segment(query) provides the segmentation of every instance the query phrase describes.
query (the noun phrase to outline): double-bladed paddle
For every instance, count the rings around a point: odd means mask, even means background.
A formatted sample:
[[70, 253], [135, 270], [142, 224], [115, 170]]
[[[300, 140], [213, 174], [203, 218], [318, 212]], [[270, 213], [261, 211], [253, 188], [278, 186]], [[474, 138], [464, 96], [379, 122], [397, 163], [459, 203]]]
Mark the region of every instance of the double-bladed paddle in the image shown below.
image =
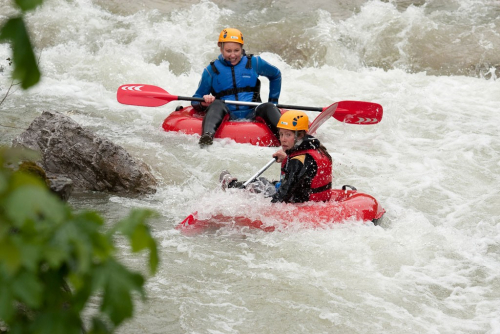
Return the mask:
[[[339, 121], [350, 124], [354, 124], [367, 125], [379, 123], [382, 119], [383, 113], [383, 109], [381, 105], [376, 103], [360, 101], [341, 101], [324, 108], [292, 105], [277, 104], [277, 108], [322, 112], [322, 114], [328, 109], [336, 105], [334, 110], [333, 117]], [[123, 104], [150, 107], [157, 107], [178, 100], [204, 102], [203, 98], [189, 97], [172, 95], [160, 87], [152, 85], [138, 84], [127, 84], [119, 87], [117, 91], [117, 101]], [[257, 106], [262, 103], [256, 102], [234, 101], [227, 100], [222, 100], [224, 103], [229, 104], [253, 106]], [[324, 117], [323, 123], [327, 119], [326, 115], [321, 115], [317, 118]]]

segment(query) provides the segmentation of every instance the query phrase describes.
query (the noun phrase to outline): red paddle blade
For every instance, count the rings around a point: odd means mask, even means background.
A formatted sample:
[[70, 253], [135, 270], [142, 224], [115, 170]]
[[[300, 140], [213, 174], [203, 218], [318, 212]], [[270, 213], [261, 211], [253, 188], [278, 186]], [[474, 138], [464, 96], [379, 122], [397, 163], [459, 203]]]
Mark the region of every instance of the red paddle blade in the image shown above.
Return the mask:
[[315, 118], [313, 122], [311, 124], [308, 132], [310, 135], [314, 135], [317, 129], [332, 116], [333, 116], [336, 111], [338, 107], [339, 102], [337, 102], [324, 109], [325, 110], [321, 112], [319, 116]]
[[363, 125], [380, 123], [383, 115], [383, 109], [380, 104], [361, 101], [340, 101], [325, 108], [321, 113], [312, 123], [309, 128], [309, 134], [314, 135], [317, 129], [332, 116], [339, 121], [351, 124], [361, 124]]
[[[381, 105], [376, 103], [367, 102], [361, 101], [340, 101], [333, 115], [334, 118], [342, 122], [350, 124], [356, 124], [367, 125], [379, 123], [382, 119], [383, 113], [383, 109]], [[334, 105], [324, 110], [327, 110]]]
[[118, 102], [123, 104], [141, 106], [152, 107], [156, 107], [161, 106], [175, 100], [178, 100], [178, 96], [171, 95], [163, 89], [157, 86], [141, 84], [126, 84], [119, 87], [117, 91], [117, 98]]

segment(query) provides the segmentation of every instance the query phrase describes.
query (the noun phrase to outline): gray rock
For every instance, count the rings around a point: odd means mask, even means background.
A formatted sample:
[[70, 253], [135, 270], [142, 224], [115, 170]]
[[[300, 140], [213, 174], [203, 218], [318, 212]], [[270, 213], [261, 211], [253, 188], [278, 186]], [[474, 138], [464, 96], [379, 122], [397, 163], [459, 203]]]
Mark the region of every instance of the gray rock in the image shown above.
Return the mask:
[[82, 127], [70, 118], [57, 112], [44, 112], [30, 124], [27, 130], [13, 140], [13, 146], [25, 147], [40, 152], [42, 157], [37, 163], [44, 169], [49, 179], [60, 178], [70, 178], [75, 189], [86, 190], [114, 192], [118, 193], [122, 192], [136, 194], [154, 193], [156, 191], [157, 181], [152, 174], [148, 165], [141, 161], [135, 159], [121, 147], [104, 138], [99, 137], [92, 132]]

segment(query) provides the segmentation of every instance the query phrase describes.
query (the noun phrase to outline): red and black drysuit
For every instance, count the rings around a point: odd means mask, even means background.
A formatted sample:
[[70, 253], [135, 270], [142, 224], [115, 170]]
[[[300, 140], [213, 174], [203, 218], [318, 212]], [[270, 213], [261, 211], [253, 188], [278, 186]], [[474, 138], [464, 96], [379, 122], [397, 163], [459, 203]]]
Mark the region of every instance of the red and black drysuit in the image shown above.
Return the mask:
[[[272, 197], [272, 202], [299, 203], [310, 201], [328, 201], [331, 197], [332, 175], [332, 162], [330, 156], [321, 152], [319, 140], [312, 136], [306, 135], [300, 145], [291, 149], [286, 151], [288, 157], [282, 162], [280, 186], [277, 191]], [[228, 186], [228, 188], [241, 188], [244, 183], [233, 180]], [[260, 182], [271, 183], [263, 178], [259, 178]]]
[[332, 175], [332, 162], [330, 157], [319, 150], [320, 144], [319, 140], [312, 136], [306, 135], [302, 143], [298, 146], [286, 151], [287, 157], [282, 163], [281, 180], [281, 184], [276, 193], [272, 197], [272, 202], [299, 203], [310, 201], [328, 201], [331, 197]]

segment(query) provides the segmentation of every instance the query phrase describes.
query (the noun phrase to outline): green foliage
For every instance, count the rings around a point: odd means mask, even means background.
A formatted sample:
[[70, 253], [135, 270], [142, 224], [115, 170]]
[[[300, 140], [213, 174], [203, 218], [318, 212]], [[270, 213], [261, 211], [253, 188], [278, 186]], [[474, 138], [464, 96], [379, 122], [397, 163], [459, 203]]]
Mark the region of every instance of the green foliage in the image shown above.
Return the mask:
[[15, 2], [19, 8], [23, 11], [26, 11], [31, 10], [38, 6], [38, 5], [42, 4], [43, 0], [15, 0]]
[[110, 333], [126, 319], [133, 315], [134, 293], [145, 298], [143, 287], [145, 279], [141, 274], [130, 270], [116, 260], [114, 241], [119, 233], [129, 239], [134, 253], [145, 249], [149, 250], [149, 271], [154, 274], [159, 263], [156, 244], [145, 221], [154, 214], [148, 210], [133, 210], [129, 216], [116, 224], [111, 230], [104, 231], [104, 221], [97, 213], [90, 211], [76, 213], [49, 190], [40, 178], [5, 166], [16, 164], [27, 157], [12, 149], [0, 148], [0, 318], [9, 328], [12, 333], [81, 333], [83, 322], [81, 315], [90, 298], [97, 296], [99, 311], [90, 319], [91, 333]]
[[0, 42], [10, 42], [12, 49], [12, 57], [14, 66], [13, 79], [20, 81], [23, 88], [26, 89], [38, 83], [41, 75], [38, 66], [28, 32], [23, 18], [25, 11], [32, 10], [43, 2], [43, 0], [15, 0], [15, 4], [21, 11], [21, 15], [9, 18], [6, 22], [0, 29]]

